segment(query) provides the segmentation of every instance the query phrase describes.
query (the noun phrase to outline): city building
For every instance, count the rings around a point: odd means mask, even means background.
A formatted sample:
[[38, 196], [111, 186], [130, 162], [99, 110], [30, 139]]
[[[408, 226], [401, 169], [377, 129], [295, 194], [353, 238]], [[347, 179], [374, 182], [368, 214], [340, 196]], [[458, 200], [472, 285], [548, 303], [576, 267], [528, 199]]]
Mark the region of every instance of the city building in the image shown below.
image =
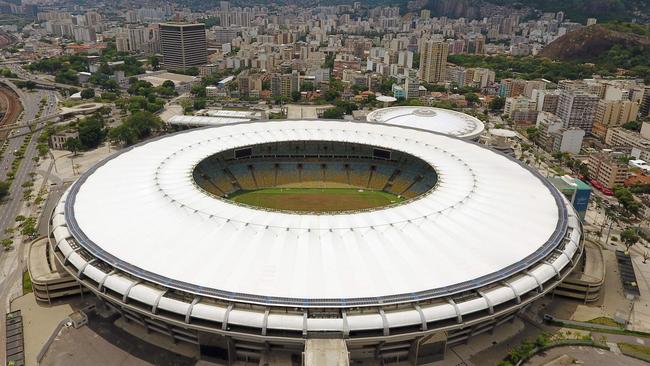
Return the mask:
[[536, 101], [532, 99], [527, 98], [522, 95], [515, 97], [508, 97], [505, 102], [504, 113], [508, 115], [515, 122], [535, 122], [537, 118], [538, 111], [537, 110]]
[[72, 129], [68, 129], [63, 131], [52, 134], [50, 138], [50, 147], [56, 150], [66, 150], [66, 143], [68, 139], [78, 139], [79, 135], [78, 131]]
[[565, 152], [573, 154], [579, 154], [581, 150], [583, 141], [585, 135], [585, 131], [581, 129], [576, 127], [570, 128], [562, 128], [557, 131], [550, 133], [553, 142], [551, 151], [556, 152]]
[[557, 111], [556, 115], [563, 120], [564, 128], [579, 127], [587, 132], [591, 132], [594, 121], [597, 104], [599, 100], [597, 96], [578, 90], [562, 90], [558, 102]]
[[602, 184], [607, 188], [611, 190], [618, 186], [622, 186], [628, 177], [629, 168], [626, 160], [621, 159], [625, 157], [622, 153], [614, 152], [610, 150], [602, 150], [604, 151], [589, 155], [588, 162], [589, 176]]
[[136, 77], [137, 79], [149, 82], [155, 87], [160, 86], [166, 81], [172, 81], [175, 87], [175, 91], [179, 94], [187, 93], [191, 90], [192, 86], [197, 85], [200, 81], [200, 79], [194, 76], [187, 75], [163, 71], [159, 71], [138, 75]]
[[555, 114], [557, 111], [557, 107], [559, 99], [559, 91], [555, 90], [533, 90], [531, 94], [531, 98], [536, 100], [537, 106], [537, 110], [540, 111], [549, 112]]
[[584, 222], [592, 191], [593, 190], [591, 186], [577, 178], [566, 175], [559, 177], [550, 177], [549, 180], [572, 204], [581, 220]]
[[593, 133], [603, 138], [607, 133], [608, 128], [620, 126], [628, 122], [636, 120], [639, 110], [639, 103], [628, 100], [599, 100], [598, 103], [594, 119], [594, 124]]
[[207, 49], [205, 29], [205, 25], [201, 23], [197, 24], [173, 23], [162, 23], [160, 26], [160, 38], [164, 67], [170, 70], [180, 69], [183, 70], [192, 67], [196, 67], [207, 64]]
[[605, 140], [606, 144], [612, 147], [619, 148], [635, 148], [643, 150], [650, 151], [650, 139], [635, 131], [631, 131], [620, 127], [617, 127], [608, 129]]
[[300, 81], [298, 72], [295, 70], [288, 74], [282, 74], [276, 73], [271, 76], [271, 89], [273, 97], [281, 97], [290, 98], [294, 92], [300, 92]]
[[406, 94], [405, 99], [417, 98], [421, 97], [420, 96], [420, 81], [418, 77], [418, 70], [410, 69], [406, 78], [404, 88]]
[[257, 74], [253, 74], [246, 72], [244, 72], [237, 77], [240, 97], [259, 98], [260, 93], [262, 90], [262, 79], [261, 75]]
[[574, 154], [579, 154], [581, 149], [583, 140], [585, 135], [585, 131], [578, 128], [563, 128], [564, 123], [559, 117], [551, 113], [542, 111], [538, 113], [536, 126], [539, 132], [538, 143], [544, 150], [551, 152], [566, 152]]
[[391, 90], [395, 98], [402, 98], [406, 99], [407, 95], [405, 90], [403, 86], [397, 85], [399, 84], [393, 83], [395, 84], [392, 84]]
[[419, 67], [420, 75], [420, 79], [429, 83], [437, 83], [445, 81], [447, 63], [448, 49], [448, 43], [440, 41], [428, 40], [422, 43], [420, 51], [420, 62]]
[[506, 98], [511, 97], [517, 97], [523, 95], [527, 84], [527, 80], [517, 79], [502, 79], [499, 88], [499, 93], [498, 91], [499, 96]]

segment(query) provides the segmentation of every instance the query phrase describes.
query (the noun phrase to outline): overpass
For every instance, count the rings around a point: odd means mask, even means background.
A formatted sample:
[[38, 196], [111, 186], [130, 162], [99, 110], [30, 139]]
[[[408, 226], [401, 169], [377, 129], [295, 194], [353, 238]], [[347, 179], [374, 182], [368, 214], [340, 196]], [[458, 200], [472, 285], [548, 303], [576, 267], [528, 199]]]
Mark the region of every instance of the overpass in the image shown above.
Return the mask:
[[6, 125], [0, 127], [0, 131], [4, 131], [27, 127], [29, 128], [29, 132], [27, 132], [10, 136], [10, 138], [17, 137], [27, 133], [43, 129], [45, 125], [39, 127], [35, 129], [31, 127], [40, 123], [49, 121], [56, 118], [61, 117], [63, 114], [60, 112], [41, 117], [30, 121], [25, 123], [14, 123]]
[[59, 88], [68, 89], [74, 87], [78, 87], [78, 86], [47, 81], [42, 79], [26, 79], [14, 78], [10, 78], [9, 81], [14, 82], [32, 82], [38, 87], [42, 89], [46, 89], [53, 90]]

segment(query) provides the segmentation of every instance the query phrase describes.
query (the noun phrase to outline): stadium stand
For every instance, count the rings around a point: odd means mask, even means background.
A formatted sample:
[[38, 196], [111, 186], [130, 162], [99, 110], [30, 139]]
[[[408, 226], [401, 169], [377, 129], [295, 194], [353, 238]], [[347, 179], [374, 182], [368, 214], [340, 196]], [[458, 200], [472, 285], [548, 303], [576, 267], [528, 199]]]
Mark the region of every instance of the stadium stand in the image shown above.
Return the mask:
[[371, 146], [349, 143], [338, 143], [315, 141], [297, 141], [287, 144], [266, 144], [222, 152], [207, 159], [198, 164], [193, 174], [198, 185], [211, 194], [224, 197], [241, 190], [246, 191], [273, 187], [320, 188], [345, 187], [383, 191], [408, 198], [413, 198], [426, 192], [435, 186], [437, 175], [431, 166], [417, 158], [406, 156], [400, 152], [384, 150], [378, 152]]

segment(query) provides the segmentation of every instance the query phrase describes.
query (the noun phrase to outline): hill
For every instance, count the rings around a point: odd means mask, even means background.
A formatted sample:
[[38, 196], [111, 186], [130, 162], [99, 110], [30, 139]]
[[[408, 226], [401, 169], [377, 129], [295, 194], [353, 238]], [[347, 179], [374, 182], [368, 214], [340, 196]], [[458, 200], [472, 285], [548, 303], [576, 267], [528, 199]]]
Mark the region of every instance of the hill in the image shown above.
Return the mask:
[[561, 11], [565, 12], [566, 17], [574, 21], [585, 23], [586, 19], [592, 17], [597, 18], [600, 22], [605, 21], [619, 20], [646, 19], [650, 16], [650, 3], [646, 0], [590, 0], [586, 1], [582, 0], [487, 0], [488, 2], [500, 5], [517, 7], [518, 6], [530, 7], [545, 12], [556, 12]]
[[585, 23], [587, 18], [596, 17], [600, 22], [618, 20], [628, 21], [635, 19], [642, 21], [650, 19], [650, 3], [646, 0], [519, 0], [428, 0], [427, 8], [431, 10], [433, 16], [441, 16], [475, 18], [491, 15], [496, 6], [507, 8], [513, 11], [521, 11], [533, 15], [532, 8], [539, 12], [554, 12], [563, 11], [569, 20]]
[[583, 28], [560, 37], [547, 46], [540, 52], [540, 56], [562, 61], [590, 62], [614, 72], [618, 68], [627, 69], [629, 75], [643, 77], [650, 80], [650, 37], [644, 32], [650, 32], [650, 28], [646, 26], [627, 25], [622, 22], [609, 25], [595, 25]]

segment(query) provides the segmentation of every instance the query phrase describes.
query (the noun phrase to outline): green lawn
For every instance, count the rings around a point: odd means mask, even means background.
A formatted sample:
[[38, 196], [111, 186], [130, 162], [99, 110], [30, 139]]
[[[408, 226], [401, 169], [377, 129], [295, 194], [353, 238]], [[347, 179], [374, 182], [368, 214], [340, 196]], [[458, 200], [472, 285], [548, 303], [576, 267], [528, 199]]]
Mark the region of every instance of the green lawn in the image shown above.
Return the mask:
[[598, 317], [588, 321], [588, 323], [603, 325], [621, 328], [621, 324], [618, 323], [614, 321], [614, 319], [606, 317]]
[[384, 206], [401, 202], [405, 199], [392, 194], [381, 191], [363, 190], [348, 188], [271, 188], [257, 190], [236, 192], [228, 197], [235, 202], [266, 208], [291, 211], [314, 212], [328, 212], [358, 210]]
[[24, 272], [23, 273], [23, 294], [29, 293], [32, 292], [32, 286], [31, 279], [28, 272], [26, 271]]
[[637, 344], [622, 343], [618, 343], [619, 348], [623, 354], [627, 355], [650, 362], [650, 347], [648, 346]]

